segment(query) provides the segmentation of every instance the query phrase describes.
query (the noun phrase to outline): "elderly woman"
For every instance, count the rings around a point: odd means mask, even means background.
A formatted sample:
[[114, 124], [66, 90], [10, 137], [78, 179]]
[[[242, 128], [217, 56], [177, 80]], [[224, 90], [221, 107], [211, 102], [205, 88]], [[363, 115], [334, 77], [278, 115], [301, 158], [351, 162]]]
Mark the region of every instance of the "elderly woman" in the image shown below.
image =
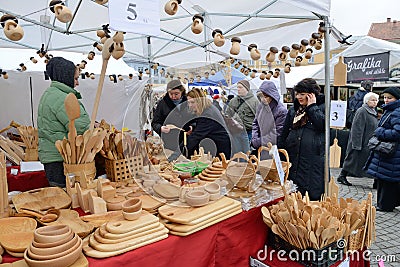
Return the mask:
[[373, 92], [369, 92], [364, 96], [363, 105], [356, 111], [350, 133], [346, 152], [346, 156], [344, 161], [342, 170], [337, 179], [339, 183], [350, 186], [353, 185], [347, 180], [346, 176], [349, 175], [357, 177], [365, 177], [366, 173], [362, 170], [368, 158], [370, 151], [367, 146], [369, 140], [372, 136], [378, 124], [376, 107], [378, 102], [379, 96]]
[[[390, 212], [396, 207], [400, 205], [400, 198], [399, 194], [400, 190], [400, 146], [397, 146], [397, 148], [393, 155], [382, 155], [374, 151], [373, 150], [366, 165], [368, 168], [367, 173], [377, 178], [377, 211]], [[379, 121], [378, 126], [374, 133], [378, 140], [388, 142], [400, 143], [400, 89], [396, 87], [390, 87], [383, 91], [385, 104], [382, 107], [384, 113]]]
[[[216, 148], [215, 155], [219, 155], [219, 153], [225, 153], [226, 158], [230, 158], [231, 152], [231, 142], [222, 116], [218, 109], [212, 104], [211, 100], [207, 98], [203, 91], [197, 88], [194, 88], [188, 92], [187, 97], [188, 106], [190, 111], [195, 114], [194, 125], [192, 120], [190, 123], [195, 126], [191, 134], [187, 136], [187, 143], [185, 148], [184, 143], [180, 142], [180, 149], [175, 151], [168, 159], [169, 161], [174, 160], [179, 156], [181, 152], [187, 149], [188, 155], [184, 156], [189, 156], [194, 154], [194, 150], [198, 148], [203, 140], [205, 145], [209, 145]], [[206, 147], [204, 151], [209, 151]]]
[[[282, 133], [282, 131], [287, 113], [287, 110], [283, 104], [279, 101], [280, 97], [278, 90], [273, 82], [269, 81], [264, 81], [261, 85], [257, 94], [258, 99], [259, 97], [260, 103], [258, 106], [252, 128], [252, 138], [251, 142], [253, 147], [257, 149], [262, 146], [267, 146], [267, 143], [270, 142], [276, 145], [278, 136]], [[266, 157], [264, 154], [262, 156]]]
[[282, 133], [278, 139], [278, 147], [286, 149], [289, 155], [289, 159], [292, 164], [289, 174], [289, 178], [298, 186], [298, 190], [304, 195], [307, 190], [311, 200], [319, 200], [324, 191], [324, 183], [325, 131], [324, 96], [320, 94], [320, 88], [314, 79], [307, 78], [302, 80], [294, 86], [294, 95], [295, 93], [294, 107], [289, 109], [285, 122]]

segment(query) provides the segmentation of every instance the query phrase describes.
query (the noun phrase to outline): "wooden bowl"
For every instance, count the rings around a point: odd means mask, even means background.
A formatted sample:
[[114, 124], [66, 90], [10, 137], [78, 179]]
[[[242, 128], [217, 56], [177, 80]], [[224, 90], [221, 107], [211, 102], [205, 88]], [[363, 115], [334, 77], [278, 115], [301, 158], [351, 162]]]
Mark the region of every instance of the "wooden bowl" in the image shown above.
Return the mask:
[[28, 251], [27, 249], [24, 253], [24, 258], [28, 265], [28, 266], [33, 267], [53, 266], [62, 267], [66, 267], [71, 265], [79, 258], [82, 253], [82, 240], [78, 238], [79, 247], [70, 253], [65, 255], [58, 258], [51, 259], [47, 260], [37, 260], [31, 259], [28, 255]]
[[77, 249], [81, 246], [82, 246], [82, 240], [75, 234], [75, 238], [74, 238], [69, 242], [63, 245], [69, 244], [69, 247], [65, 247], [64, 249], [57, 253], [48, 253], [44, 255], [40, 255], [33, 252], [30, 247], [26, 250], [28, 250], [28, 255], [31, 259], [36, 260], [49, 260], [53, 259], [60, 258], [63, 256], [71, 253]]
[[55, 242], [51, 242], [47, 243], [36, 242], [35, 240], [32, 241], [32, 245], [37, 248], [50, 248], [58, 246], [67, 242], [71, 240], [74, 236], [74, 232], [71, 231], [70, 235], [69, 235], [63, 239], [59, 240]]
[[137, 198], [132, 198], [123, 202], [121, 206], [122, 206], [122, 210], [127, 213], [131, 213], [139, 211], [142, 207], [142, 203], [141, 199]]
[[53, 225], [49, 226], [45, 226], [37, 229], [36, 230], [34, 234], [34, 240], [39, 243], [51, 243], [56, 242], [60, 240], [62, 240], [66, 238], [70, 235], [72, 231], [70, 227], [66, 225]]
[[122, 208], [122, 204], [125, 200], [125, 197], [121, 196], [114, 196], [114, 197], [106, 199], [107, 210], [112, 211], [121, 210]]
[[73, 235], [73, 237], [69, 240], [58, 245], [51, 247], [47, 247], [43, 248], [37, 247], [32, 243], [28, 249], [33, 253], [36, 255], [47, 255], [56, 254], [66, 250], [70, 248], [75, 245], [78, 241], [78, 234], [77, 236], [74, 232]]
[[123, 217], [127, 220], [132, 221], [137, 219], [140, 218], [142, 212], [142, 208], [140, 208], [140, 210], [133, 212], [128, 212], [122, 211]]
[[220, 189], [221, 189], [219, 184], [214, 182], [206, 184], [204, 188], [206, 189], [204, 190], [211, 194], [220, 194]]
[[195, 191], [190, 191], [185, 194], [185, 197], [186, 203], [190, 205], [190, 206], [197, 207], [206, 205], [209, 201], [210, 195], [208, 192], [203, 191], [199, 191], [193, 190]]

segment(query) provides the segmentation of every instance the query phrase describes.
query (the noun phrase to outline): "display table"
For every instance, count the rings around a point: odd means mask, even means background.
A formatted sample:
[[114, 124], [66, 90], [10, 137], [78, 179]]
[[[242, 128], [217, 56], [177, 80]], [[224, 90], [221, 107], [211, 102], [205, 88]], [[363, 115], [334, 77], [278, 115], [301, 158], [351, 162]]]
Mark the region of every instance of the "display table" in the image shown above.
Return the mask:
[[[26, 191], [49, 186], [49, 183], [47, 179], [44, 171], [39, 171], [20, 173], [20, 166], [11, 166], [7, 168], [7, 174], [8, 190], [9, 192], [14, 191]], [[11, 169], [17, 169], [18, 171], [17, 175], [11, 174]]]
[[[186, 237], [180, 237], [171, 235], [166, 239], [117, 256], [101, 259], [96, 259], [88, 257], [89, 267], [98, 266], [116, 267], [129, 266], [152, 267], [178, 267], [182, 266], [201, 267], [226, 267], [230, 266], [241, 267], [249, 266], [249, 256], [255, 257], [258, 251], [263, 249], [265, 244], [268, 231], [267, 227], [262, 220], [261, 207], [242, 212], [242, 213]], [[302, 265], [292, 262], [287, 262], [283, 263], [273, 259], [269, 266], [288, 266], [293, 267]], [[350, 267], [366, 267], [370, 264], [363, 262], [352, 262]], [[4, 255], [3, 262], [12, 262], [18, 260], [7, 255]], [[277, 201], [266, 204], [271, 205]]]

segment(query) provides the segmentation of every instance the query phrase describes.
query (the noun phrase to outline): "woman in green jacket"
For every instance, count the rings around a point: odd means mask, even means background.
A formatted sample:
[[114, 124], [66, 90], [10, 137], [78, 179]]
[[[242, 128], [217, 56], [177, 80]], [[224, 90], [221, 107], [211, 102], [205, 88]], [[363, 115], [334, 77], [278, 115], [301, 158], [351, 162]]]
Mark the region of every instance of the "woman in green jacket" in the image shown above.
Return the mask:
[[[69, 120], [65, 110], [64, 101], [69, 92], [75, 94], [78, 99], [82, 99], [80, 93], [73, 88], [78, 86], [79, 70], [74, 63], [61, 57], [55, 57], [50, 59], [46, 67], [46, 72], [49, 76], [52, 82], [41, 97], [39, 104], [37, 121], [39, 136], [39, 159], [44, 166], [45, 172], [51, 186], [56, 186], [65, 187], [66, 184], [63, 165], [63, 159], [55, 146], [55, 141], [67, 138], [68, 132]], [[90, 119], [82, 103], [80, 103], [80, 118], [75, 120], [75, 126], [78, 134], [83, 134], [89, 127]]]

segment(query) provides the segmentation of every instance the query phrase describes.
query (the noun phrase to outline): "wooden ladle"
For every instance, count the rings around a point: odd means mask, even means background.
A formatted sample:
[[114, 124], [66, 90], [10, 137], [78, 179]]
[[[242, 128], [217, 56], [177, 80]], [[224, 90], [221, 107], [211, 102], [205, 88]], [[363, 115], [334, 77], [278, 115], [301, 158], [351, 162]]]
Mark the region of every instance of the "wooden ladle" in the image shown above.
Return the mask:
[[71, 149], [71, 161], [72, 165], [77, 163], [76, 158], [76, 150], [75, 139], [77, 135], [76, 129], [74, 123], [74, 121], [80, 117], [80, 107], [79, 102], [74, 93], [69, 93], [66, 97], [64, 101], [65, 109], [66, 109], [66, 113], [69, 119], [69, 128], [68, 139], [70, 143]]

